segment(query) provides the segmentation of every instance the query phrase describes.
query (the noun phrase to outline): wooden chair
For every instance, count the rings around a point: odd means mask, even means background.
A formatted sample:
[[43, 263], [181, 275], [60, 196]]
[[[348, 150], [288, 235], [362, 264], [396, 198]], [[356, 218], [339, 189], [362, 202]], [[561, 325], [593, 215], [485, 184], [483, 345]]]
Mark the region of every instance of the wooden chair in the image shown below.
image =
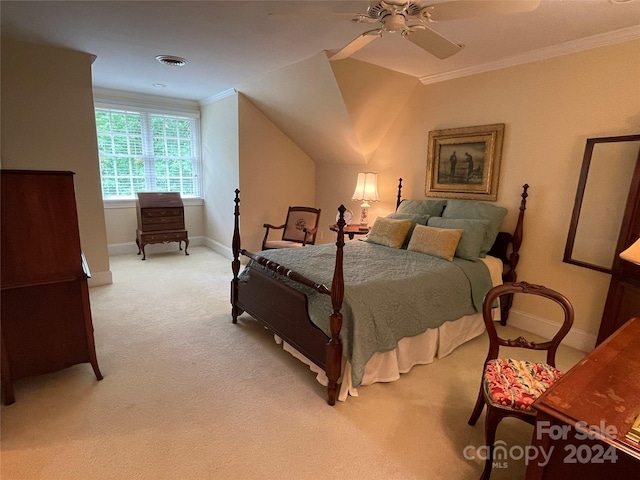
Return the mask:
[[[315, 244], [316, 236], [318, 228], [318, 224], [321, 210], [312, 207], [296, 206], [290, 206], [288, 212], [284, 225], [276, 226], [266, 223], [262, 226], [266, 229], [262, 244], [262, 250], [298, 247]], [[282, 240], [268, 240], [269, 230], [283, 229]]]
[[[573, 307], [566, 297], [555, 291], [540, 285], [532, 285], [525, 282], [510, 282], [492, 288], [487, 294], [483, 303], [483, 317], [489, 337], [490, 346], [484, 365], [480, 388], [476, 404], [469, 420], [469, 425], [475, 425], [486, 403], [487, 409], [485, 424], [485, 443], [488, 453], [481, 480], [489, 479], [492, 467], [496, 429], [501, 420], [506, 417], [515, 417], [534, 425], [536, 412], [531, 405], [535, 399], [553, 384], [563, 374], [555, 368], [555, 356], [560, 343], [572, 326], [574, 315]], [[492, 305], [500, 296], [520, 293], [538, 295], [554, 301], [560, 305], [564, 312], [564, 322], [551, 340], [540, 343], [530, 342], [521, 336], [514, 340], [499, 338], [491, 313]], [[500, 346], [522, 348], [547, 351], [546, 363], [537, 363], [512, 359], [498, 358]]]

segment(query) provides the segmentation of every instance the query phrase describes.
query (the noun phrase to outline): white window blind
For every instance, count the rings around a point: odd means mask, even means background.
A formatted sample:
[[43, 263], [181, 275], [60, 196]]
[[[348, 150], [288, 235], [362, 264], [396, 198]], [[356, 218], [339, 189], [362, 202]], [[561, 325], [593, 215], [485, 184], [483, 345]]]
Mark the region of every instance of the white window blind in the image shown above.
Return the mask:
[[103, 199], [134, 199], [137, 192], [179, 192], [184, 197], [201, 197], [199, 138], [199, 120], [197, 115], [188, 115], [160, 112], [156, 109], [148, 110], [137, 107], [127, 107], [109, 108], [102, 106], [96, 106], [95, 111]]

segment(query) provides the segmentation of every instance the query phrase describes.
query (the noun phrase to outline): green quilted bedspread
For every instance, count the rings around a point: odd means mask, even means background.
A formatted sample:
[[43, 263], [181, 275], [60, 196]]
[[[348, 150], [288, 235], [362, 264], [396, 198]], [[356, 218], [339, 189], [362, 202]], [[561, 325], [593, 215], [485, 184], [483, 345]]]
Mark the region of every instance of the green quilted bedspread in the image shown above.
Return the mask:
[[[355, 240], [346, 242], [344, 249], [344, 270], [345, 292], [342, 310], [343, 322], [341, 333], [345, 354], [352, 366], [352, 383], [356, 388], [361, 384], [365, 365], [374, 353], [393, 350], [401, 338], [419, 334], [431, 328], [436, 328], [445, 322], [481, 311], [483, 297], [492, 286], [488, 267], [481, 261], [473, 262], [455, 257], [453, 262], [421, 253], [382, 246]], [[331, 287], [335, 262], [336, 246], [332, 244], [259, 252], [265, 257], [289, 268], [316, 282]], [[332, 310], [330, 296], [321, 294], [268, 270], [269, 275], [278, 277], [307, 294], [309, 299], [309, 316], [314, 323], [330, 336], [329, 319]], [[247, 267], [239, 277], [242, 282], [251, 272]], [[251, 261], [248, 267], [263, 268]]]

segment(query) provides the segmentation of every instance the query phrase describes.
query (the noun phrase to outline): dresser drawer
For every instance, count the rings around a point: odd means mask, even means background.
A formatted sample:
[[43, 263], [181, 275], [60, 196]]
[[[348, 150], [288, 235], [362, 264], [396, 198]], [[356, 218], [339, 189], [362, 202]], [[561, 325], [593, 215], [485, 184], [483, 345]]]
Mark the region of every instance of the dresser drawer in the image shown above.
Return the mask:
[[156, 217], [146, 217], [142, 216], [142, 230], [146, 231], [149, 230], [175, 230], [184, 228], [184, 220], [182, 216]]
[[149, 208], [141, 209], [141, 214], [143, 218], [167, 217], [174, 216], [183, 216], [183, 208], [179, 207], [177, 208]]
[[140, 239], [144, 243], [151, 243], [172, 242], [182, 240], [187, 240], [187, 230], [175, 232], [167, 232], [147, 233], [139, 232]]

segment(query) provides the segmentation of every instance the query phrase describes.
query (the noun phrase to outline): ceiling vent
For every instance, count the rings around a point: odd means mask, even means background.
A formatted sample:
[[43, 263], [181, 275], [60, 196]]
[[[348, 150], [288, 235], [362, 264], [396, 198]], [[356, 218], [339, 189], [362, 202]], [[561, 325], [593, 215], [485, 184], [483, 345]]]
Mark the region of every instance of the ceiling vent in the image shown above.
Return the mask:
[[186, 65], [187, 60], [183, 58], [175, 56], [163, 55], [159, 55], [155, 57], [160, 63], [171, 66], [176, 66], [180, 67]]

